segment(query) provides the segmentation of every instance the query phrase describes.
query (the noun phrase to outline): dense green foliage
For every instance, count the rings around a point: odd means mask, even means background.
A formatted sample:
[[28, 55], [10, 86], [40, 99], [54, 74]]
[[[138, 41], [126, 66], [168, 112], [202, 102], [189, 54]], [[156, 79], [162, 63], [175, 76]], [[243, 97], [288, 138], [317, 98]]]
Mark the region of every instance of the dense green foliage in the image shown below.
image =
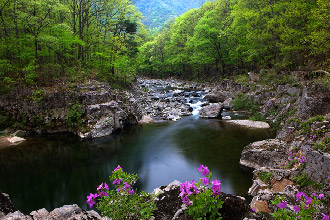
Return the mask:
[[151, 29], [156, 30], [160, 30], [164, 25], [168, 21], [176, 17], [181, 15], [185, 12], [192, 8], [198, 8], [208, 0], [136, 0], [132, 2], [134, 2], [136, 6], [139, 10], [143, 14], [144, 18], [142, 22]]
[[29, 85], [52, 82], [60, 78], [67, 78], [71, 80], [77, 80], [94, 77], [100, 80], [111, 81], [121, 79], [127, 81], [134, 72], [134, 65], [131, 65], [137, 53], [137, 47], [142, 41], [146, 32], [142, 27], [140, 21], [142, 15], [129, 0], [23, 0], [19, 1], [7, 0], [0, 0], [0, 87], [2, 92], [6, 92], [17, 82], [24, 82]]
[[244, 71], [255, 71], [272, 68], [278, 71], [285, 70], [329, 68], [330, 64], [330, 42], [329, 38], [330, 32], [330, 12], [330, 2], [326, 0], [281, 0], [275, 1], [271, 0], [218, 0], [205, 3], [201, 8], [190, 10], [165, 27], [152, 41], [146, 43], [140, 48], [139, 63], [139, 72], [150, 75], [159, 76], [177, 76], [187, 78], [219, 77], [225, 74], [232, 74]]
[[[136, 72], [151, 76], [172, 76], [190, 79], [204, 79], [217, 78], [231, 74], [272, 68], [277, 71], [303, 69], [328, 69], [330, 65], [330, 28], [329, 19], [330, 3], [326, 0], [281, 0], [277, 1], [261, 0], [218, 0], [214, 1], [198, 0], [189, 1], [159, 0], [150, 1], [138, 0], [24, 0], [20, 1], [0, 0], [0, 93], [5, 93], [20, 82], [32, 86], [41, 84], [56, 83], [60, 80], [67, 82], [80, 81], [93, 78], [99, 80], [111, 82], [130, 82]], [[158, 27], [163, 24], [163, 29], [152, 37], [141, 23], [142, 15], [133, 4], [137, 5], [145, 14], [145, 22], [151, 27]], [[196, 7], [203, 4], [200, 8], [191, 10], [171, 22], [164, 23], [168, 17], [174, 17], [191, 7]]]

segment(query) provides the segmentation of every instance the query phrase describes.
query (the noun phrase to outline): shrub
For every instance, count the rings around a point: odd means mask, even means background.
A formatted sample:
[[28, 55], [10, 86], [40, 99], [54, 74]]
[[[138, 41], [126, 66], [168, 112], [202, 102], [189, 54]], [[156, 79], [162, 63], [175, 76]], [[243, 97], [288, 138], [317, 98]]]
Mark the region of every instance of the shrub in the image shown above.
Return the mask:
[[212, 175], [207, 166], [200, 165], [198, 172], [202, 172], [204, 178], [200, 178], [200, 181], [196, 184], [194, 180], [191, 182], [185, 182], [180, 185], [180, 189], [181, 193], [180, 194], [182, 201], [188, 208], [188, 214], [194, 217], [194, 219], [211, 219], [209, 220], [218, 219], [222, 219], [219, 210], [222, 206], [223, 202], [220, 198], [221, 182], [218, 180], [211, 181]]
[[249, 111], [253, 113], [257, 112], [258, 108], [258, 105], [257, 105], [244, 94], [239, 94], [233, 101], [233, 109], [236, 110], [240, 110]]
[[112, 176], [109, 177], [116, 189], [110, 190], [106, 183], [102, 183], [97, 189], [97, 193], [93, 194], [91, 192], [89, 197], [88, 195], [86, 203], [91, 207], [95, 204], [97, 204], [96, 206], [103, 216], [107, 216], [114, 220], [129, 219], [150, 219], [154, 210], [157, 208], [150, 194], [144, 192], [136, 193], [133, 188], [133, 186], [136, 182], [138, 178], [136, 174], [131, 174], [124, 172], [122, 168], [118, 164], [118, 167], [112, 172]]
[[71, 105], [68, 109], [68, 110], [66, 118], [66, 122], [69, 127], [74, 128], [75, 128], [81, 125], [82, 124], [82, 120], [83, 112], [81, 108], [81, 104], [77, 103], [73, 105]]

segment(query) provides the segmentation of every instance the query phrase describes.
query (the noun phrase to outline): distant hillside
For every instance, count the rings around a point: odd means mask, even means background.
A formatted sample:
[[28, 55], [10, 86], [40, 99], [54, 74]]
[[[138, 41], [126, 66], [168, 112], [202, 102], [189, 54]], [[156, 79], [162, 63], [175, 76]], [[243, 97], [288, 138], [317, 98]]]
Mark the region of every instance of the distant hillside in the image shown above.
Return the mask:
[[146, 25], [151, 29], [161, 27], [166, 21], [181, 15], [185, 12], [192, 8], [198, 8], [208, 0], [133, 0], [138, 9], [142, 12], [145, 18], [142, 22]]

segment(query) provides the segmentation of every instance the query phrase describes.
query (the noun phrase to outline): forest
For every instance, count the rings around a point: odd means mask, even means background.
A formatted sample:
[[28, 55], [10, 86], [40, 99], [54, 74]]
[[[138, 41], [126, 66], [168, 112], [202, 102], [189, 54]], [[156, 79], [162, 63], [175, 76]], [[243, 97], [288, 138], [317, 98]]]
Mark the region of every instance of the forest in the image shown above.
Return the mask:
[[137, 46], [143, 42], [145, 30], [141, 23], [142, 14], [136, 8], [130, 0], [22, 0], [18, 1], [6, 0], [0, 0], [0, 90], [4, 92], [19, 84], [23, 83], [29, 86], [50, 84], [55, 83], [59, 80], [68, 81], [78, 81], [87, 78], [93, 78], [103, 81], [113, 82], [117, 80], [126, 81], [134, 72], [134, 61], [138, 51]]
[[[20, 84], [31, 86], [53, 84], [62, 81], [67, 82], [94, 79], [120, 85], [129, 84], [136, 75], [163, 77], [178, 77], [186, 79], [195, 79], [220, 78], [224, 76], [266, 69], [272, 69], [277, 72], [289, 70], [305, 70], [328, 69], [330, 65], [330, 2], [326, 0], [225, 0], [207, 1], [199, 8], [193, 9], [174, 19], [170, 18], [185, 9], [172, 1], [167, 1], [167, 5], [171, 5], [171, 9], [165, 18], [161, 6], [161, 1], [154, 5], [153, 11], [143, 0], [53, 0], [0, 0], [0, 89], [2, 94]], [[157, 15], [155, 26], [162, 22], [164, 27], [154, 33], [141, 21], [152, 20]], [[137, 8], [140, 3], [141, 10], [149, 11], [145, 17]], [[189, 7], [202, 3], [205, 1], [192, 1]]]
[[218, 0], [214, 2], [206, 2], [200, 9], [193, 9], [185, 13], [166, 26], [162, 31], [154, 36], [153, 40], [146, 43], [140, 48], [139, 59], [140, 64], [138, 72], [149, 75], [161, 77], [166, 76], [175, 76], [183, 78], [198, 79], [213, 77], [217, 78], [227, 75], [270, 69], [277, 71], [302, 70], [312, 71], [320, 68], [328, 69], [330, 62], [330, 12], [330, 2], [326, 0], [227, 0]]

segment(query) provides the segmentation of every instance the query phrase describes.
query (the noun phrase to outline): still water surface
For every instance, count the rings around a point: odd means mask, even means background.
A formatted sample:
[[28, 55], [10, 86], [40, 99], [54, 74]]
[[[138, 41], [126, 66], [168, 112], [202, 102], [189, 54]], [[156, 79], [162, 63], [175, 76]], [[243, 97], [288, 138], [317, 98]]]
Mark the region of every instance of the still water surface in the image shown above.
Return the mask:
[[[114, 168], [119, 164], [128, 172], [136, 172], [140, 178], [137, 184], [138, 189], [149, 192], [162, 185], [166, 185], [175, 180], [184, 181], [193, 179], [197, 180], [201, 177], [197, 170], [200, 164], [207, 165], [213, 173], [214, 177], [222, 181], [222, 190], [227, 193], [245, 196], [251, 184], [251, 177], [240, 170], [239, 163], [240, 155], [244, 146], [254, 141], [270, 138], [271, 134], [264, 130], [252, 130], [228, 124], [219, 120], [212, 120], [198, 119], [198, 115], [192, 115], [175, 122], [169, 122], [155, 123], [150, 125], [134, 126], [108, 137], [82, 141], [74, 137], [57, 135], [40, 138], [32, 138], [18, 146], [0, 149], [0, 189], [10, 195], [16, 207], [26, 214], [30, 212], [44, 207], [49, 210], [68, 204], [77, 204], [83, 208], [88, 209], [85, 203], [86, 197], [89, 192], [93, 192], [100, 183], [105, 181], [109, 182], [109, 176]], [[228, 113], [234, 118], [238, 116]]]

